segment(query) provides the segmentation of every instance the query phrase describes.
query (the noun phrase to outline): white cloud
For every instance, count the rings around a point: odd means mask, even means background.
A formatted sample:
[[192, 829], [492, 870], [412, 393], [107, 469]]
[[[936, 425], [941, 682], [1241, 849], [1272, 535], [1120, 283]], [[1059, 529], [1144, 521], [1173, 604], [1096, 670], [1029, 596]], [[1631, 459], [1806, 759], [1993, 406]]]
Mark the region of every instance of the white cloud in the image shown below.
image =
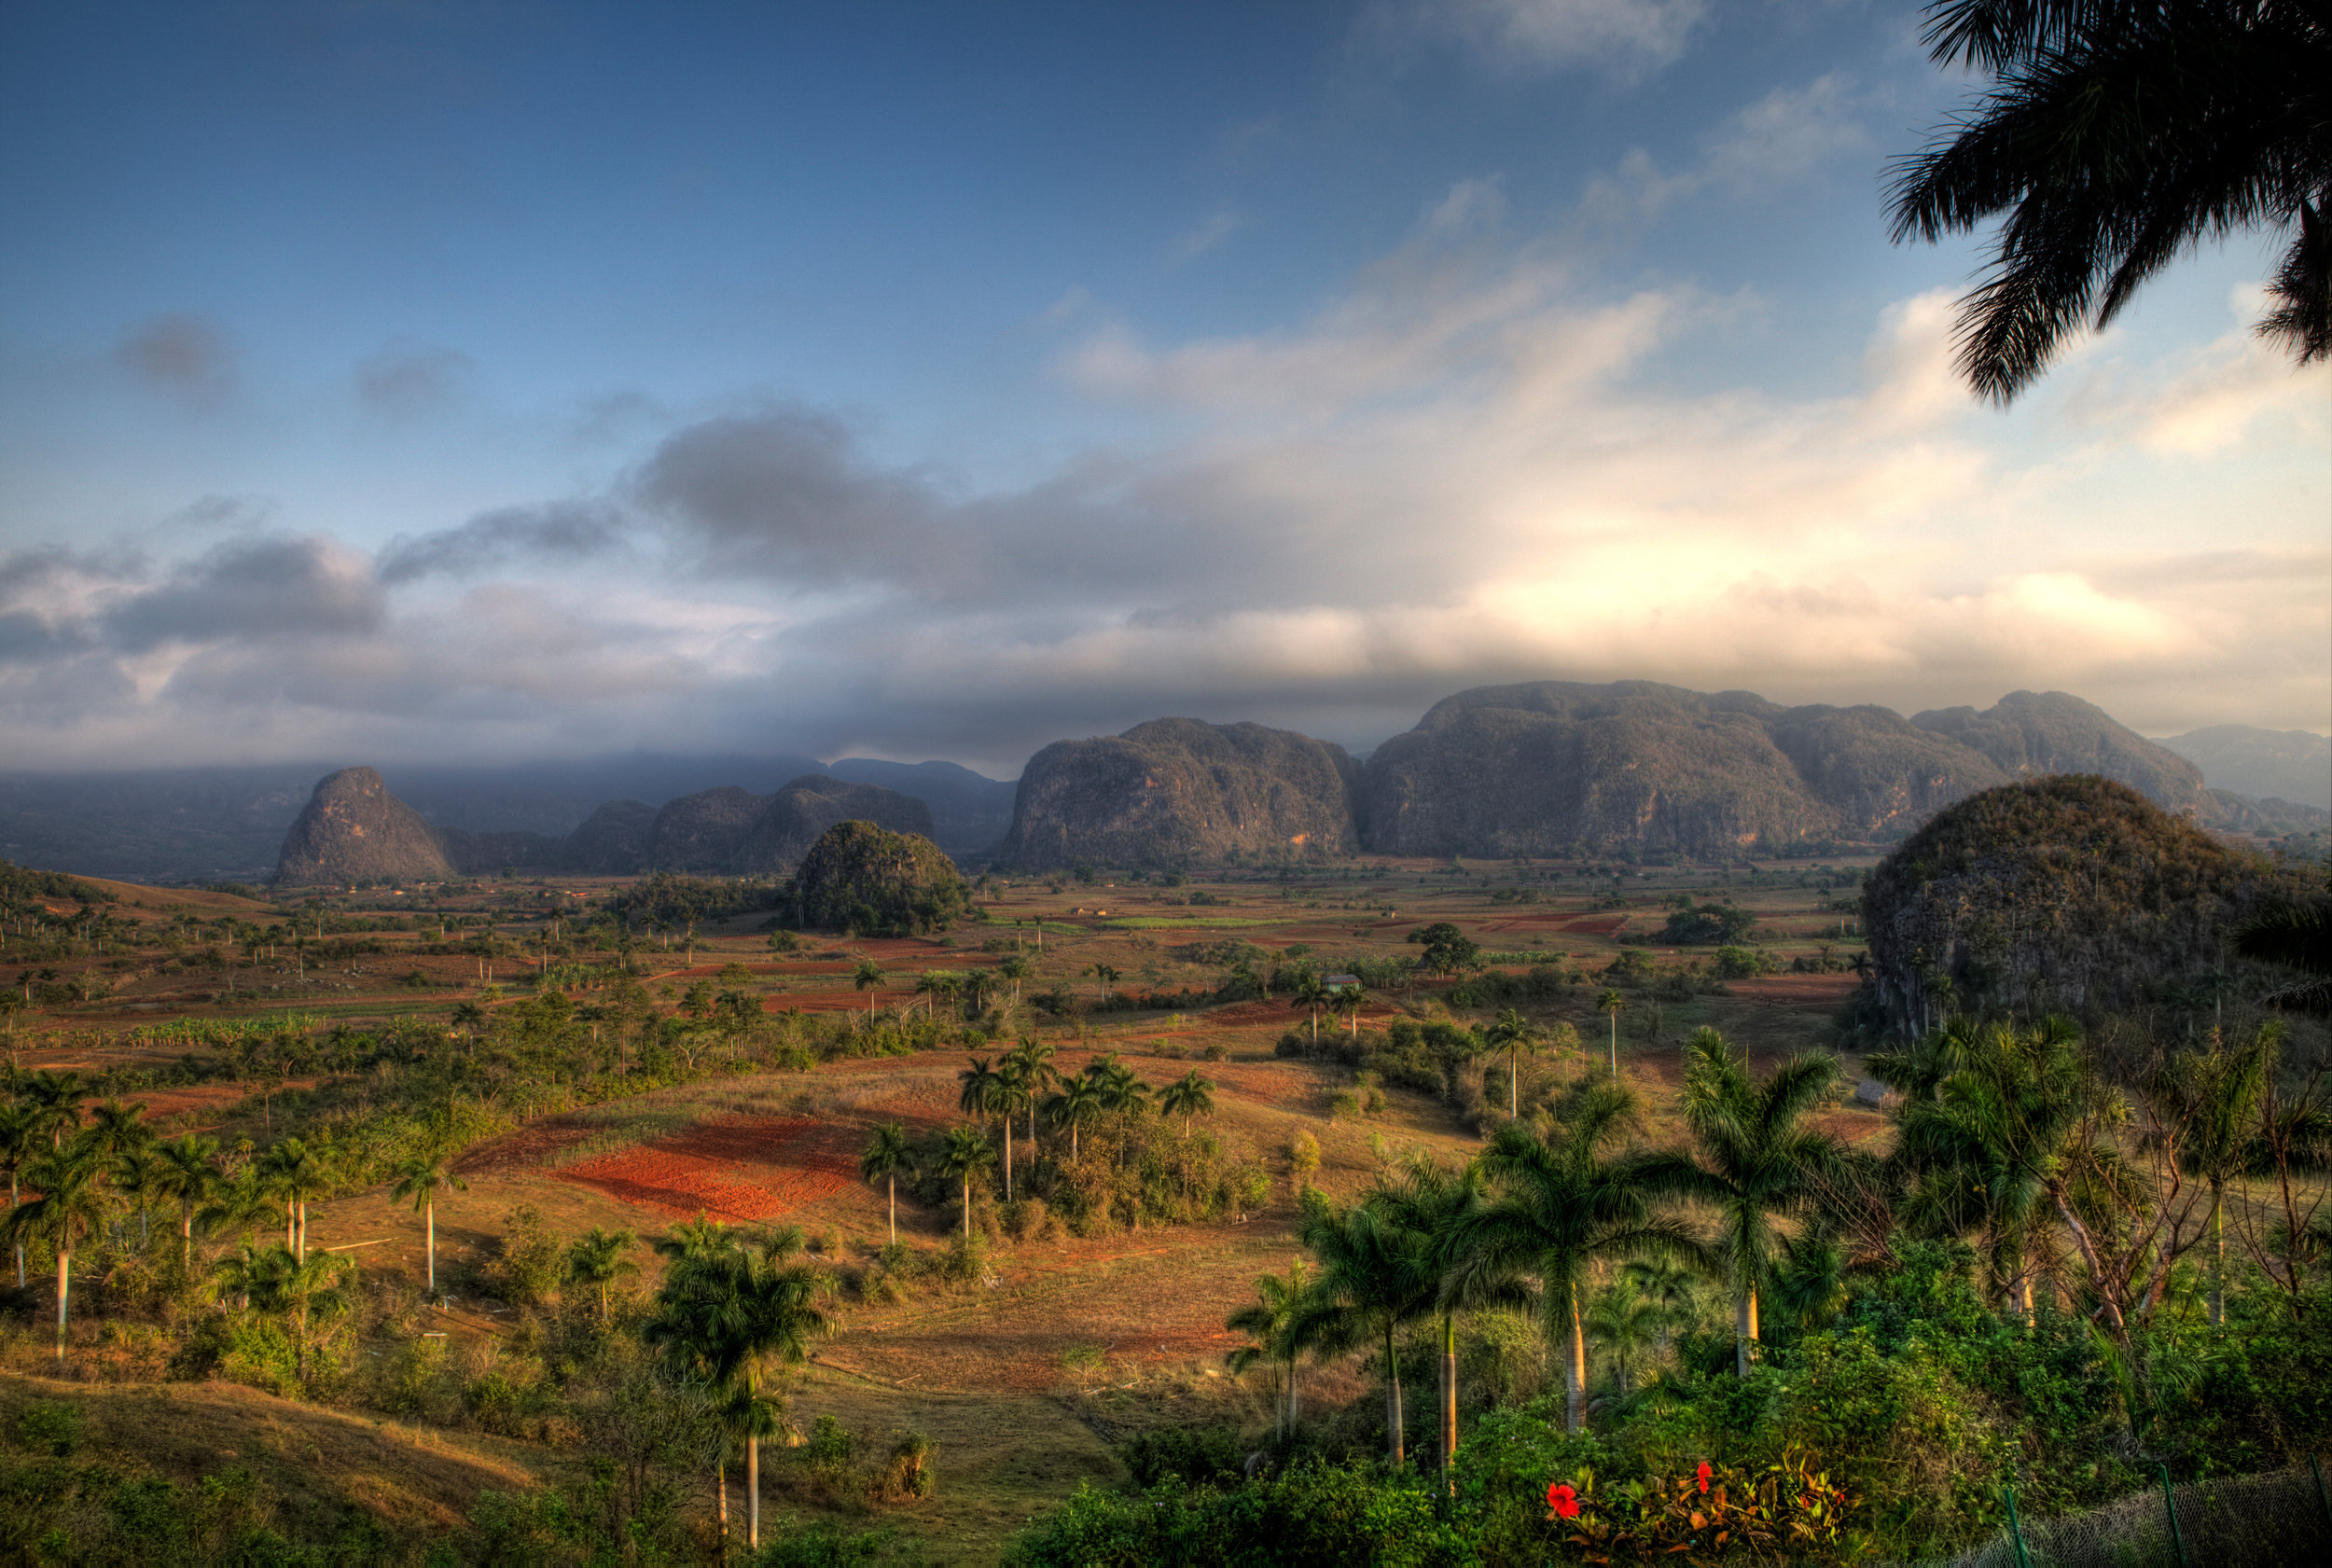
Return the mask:
[[412, 535], [371, 561], [322, 539], [257, 534], [183, 563], [50, 550], [0, 562], [0, 743], [24, 758], [302, 756], [344, 744], [375, 756], [659, 746], [946, 753], [1006, 768], [1041, 742], [1172, 712], [1300, 724], [1363, 744], [1407, 725], [1431, 698], [1481, 681], [1555, 676], [1752, 687], [1782, 701], [1882, 701], [1904, 709], [1991, 700], [2019, 686], [2074, 689], [2149, 730], [2230, 720], [2317, 727], [2332, 695], [2324, 467], [2332, 368], [2294, 373], [2239, 334], [2158, 365], [2104, 338], [2009, 415], [1974, 405], [1950, 371], [1950, 295], [1899, 299], [1871, 320], [1857, 378], [1818, 395], [1673, 388], [1656, 371], [1675, 345], [1755, 329], [1754, 315], [1686, 288], [1605, 292], [1558, 247], [1505, 236], [1491, 180], [1463, 184], [1312, 320], [1278, 332], [1154, 342], [1123, 322], [1080, 329], [1060, 369], [1091, 397], [1168, 413], [1178, 437], [1148, 452], [1090, 451], [1023, 491], [967, 495], [943, 474], [875, 462], [856, 427], [818, 407], [760, 400], [664, 432], [619, 484]]
[[1364, 16], [1363, 33], [1394, 49], [1419, 40], [1452, 39], [1476, 51], [1488, 62], [1506, 69], [1592, 68], [1625, 78], [1671, 63], [1682, 55], [1711, 9], [1706, 0], [1382, 0]]

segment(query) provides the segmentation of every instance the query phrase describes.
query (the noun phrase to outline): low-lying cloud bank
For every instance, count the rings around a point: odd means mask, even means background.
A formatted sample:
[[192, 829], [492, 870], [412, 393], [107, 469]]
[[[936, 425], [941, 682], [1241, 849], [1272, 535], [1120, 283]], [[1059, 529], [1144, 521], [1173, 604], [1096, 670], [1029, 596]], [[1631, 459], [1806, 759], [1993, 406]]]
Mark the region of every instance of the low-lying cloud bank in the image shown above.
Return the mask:
[[[762, 398], [668, 431], [600, 493], [545, 497], [360, 549], [312, 519], [305, 532], [252, 531], [186, 560], [109, 548], [39, 548], [0, 560], [0, 747], [16, 766], [133, 766], [338, 755], [437, 759], [598, 754], [619, 746], [951, 756], [1006, 772], [1037, 745], [1166, 713], [1264, 719], [1367, 747], [1452, 688], [1500, 679], [1645, 677], [1802, 701], [1980, 704], [2017, 686], [2072, 689], [2155, 733], [2226, 720], [2318, 729], [2326, 722], [2332, 557], [2323, 535], [2332, 369], [2296, 373], [2239, 328], [2173, 365], [2127, 363], [2112, 339], [2089, 345], [2012, 419], [1977, 409], [1950, 377], [1946, 297], [1906, 299], [1874, 324], [1860, 373], [1828, 397], [1664, 389], [1658, 366], [1681, 344], [1757, 331], [1753, 306], [1678, 288], [1597, 298], [1554, 249], [1490, 245], [1464, 215], [1495, 193], [1466, 190], [1301, 330], [1159, 345], [1120, 322], [1088, 326], [1058, 368], [1085, 395], [1148, 412], [1179, 434], [1150, 451], [1092, 451], [1014, 493], [971, 493], [945, 473], [875, 462], [860, 429], [829, 409]], [[384, 398], [433, 396], [451, 360], [384, 368]], [[162, 334], [147, 357], [173, 375], [188, 356]]]

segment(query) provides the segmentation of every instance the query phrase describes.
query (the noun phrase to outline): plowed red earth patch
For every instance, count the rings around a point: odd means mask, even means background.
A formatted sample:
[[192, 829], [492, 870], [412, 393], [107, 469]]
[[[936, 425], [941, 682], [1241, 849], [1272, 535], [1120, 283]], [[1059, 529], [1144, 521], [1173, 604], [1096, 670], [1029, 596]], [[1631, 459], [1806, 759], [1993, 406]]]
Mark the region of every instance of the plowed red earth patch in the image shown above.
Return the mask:
[[465, 1176], [517, 1168], [530, 1168], [540, 1165], [562, 1150], [590, 1137], [595, 1130], [590, 1126], [553, 1118], [474, 1147], [457, 1162], [456, 1173]]
[[1832, 1006], [1849, 995], [1860, 982], [1855, 975], [1848, 974], [1782, 975], [1728, 983], [1728, 991], [1734, 995], [1799, 1006]]
[[676, 1217], [689, 1217], [701, 1211], [720, 1219], [750, 1222], [771, 1219], [845, 1189], [855, 1178], [859, 1134], [846, 1126], [803, 1119], [734, 1117], [700, 1125], [680, 1136], [586, 1160], [555, 1173], [557, 1178], [590, 1187], [622, 1200]]
[[1537, 929], [1586, 935], [1607, 935], [1617, 932], [1626, 924], [1628, 917], [1624, 915], [1590, 916], [1547, 914], [1510, 917], [1488, 923], [1483, 929], [1493, 931], [1520, 928]]

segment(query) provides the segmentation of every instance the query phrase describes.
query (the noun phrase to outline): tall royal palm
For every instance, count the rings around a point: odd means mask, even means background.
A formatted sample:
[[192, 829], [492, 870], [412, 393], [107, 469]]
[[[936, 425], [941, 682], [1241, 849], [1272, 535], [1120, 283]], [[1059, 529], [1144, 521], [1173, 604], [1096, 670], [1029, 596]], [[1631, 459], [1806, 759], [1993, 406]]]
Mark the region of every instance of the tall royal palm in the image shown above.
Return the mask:
[[257, 1164], [264, 1179], [286, 1204], [286, 1246], [298, 1259], [306, 1259], [307, 1202], [327, 1181], [323, 1159], [297, 1137], [287, 1137], [268, 1150]]
[[1543, 1133], [1513, 1121], [1499, 1130], [1481, 1159], [1497, 1197], [1470, 1217], [1462, 1233], [1467, 1252], [1480, 1255], [1486, 1266], [1502, 1266], [1536, 1275], [1541, 1311], [1550, 1350], [1559, 1345], [1565, 1374], [1567, 1423], [1575, 1432], [1584, 1425], [1587, 1359], [1580, 1293], [1589, 1265], [1600, 1259], [1646, 1255], [1701, 1260], [1705, 1252], [1683, 1222], [1655, 1210], [1659, 1187], [1644, 1159], [1618, 1152], [1633, 1113], [1632, 1095], [1617, 1085], [1586, 1087]]
[[1430, 1239], [1438, 1283], [1434, 1305], [1439, 1319], [1439, 1464], [1447, 1485], [1458, 1443], [1456, 1322], [1459, 1314], [1500, 1307], [1518, 1308], [1528, 1305], [1528, 1292], [1516, 1271], [1467, 1244], [1468, 1223], [1484, 1202], [1483, 1173], [1478, 1165], [1455, 1173], [1425, 1158], [1413, 1159], [1395, 1181], [1380, 1186], [1372, 1200], [1408, 1228]]
[[1072, 1160], [1077, 1158], [1079, 1129], [1098, 1118], [1107, 1108], [1104, 1090], [1096, 1080], [1088, 1075], [1065, 1081], [1060, 1090], [1045, 1098], [1043, 1108], [1048, 1120], [1057, 1127], [1065, 1127], [1070, 1133]]
[[2305, 364], [2332, 353], [2332, 13], [2311, 0], [1935, 0], [1924, 37], [1937, 63], [1976, 65], [1993, 76], [1992, 90], [1955, 122], [1954, 133], [1898, 167], [1892, 221], [1896, 240], [1973, 231], [2005, 214], [1987, 276], [1961, 306], [1959, 366], [1979, 395], [2005, 404], [2032, 382], [2076, 330], [2109, 325], [2148, 278], [2200, 243], [2257, 229], [2290, 238], [2258, 330]]
[[66, 1341], [72, 1258], [83, 1240], [95, 1231], [103, 1221], [102, 1159], [95, 1146], [77, 1139], [73, 1143], [46, 1152], [28, 1165], [24, 1177], [38, 1196], [11, 1210], [6, 1223], [9, 1238], [20, 1244], [27, 1239], [49, 1247], [56, 1260], [57, 1361], [63, 1361]]
[[1312, 1302], [1312, 1282], [1309, 1264], [1300, 1258], [1294, 1261], [1285, 1276], [1267, 1274], [1256, 1280], [1256, 1300], [1234, 1311], [1226, 1320], [1226, 1328], [1249, 1336], [1249, 1343], [1230, 1353], [1227, 1361], [1235, 1375], [1260, 1360], [1274, 1363], [1283, 1370], [1282, 1396], [1275, 1413], [1275, 1431], [1282, 1436], [1292, 1434], [1298, 1415], [1297, 1366], [1304, 1348], [1297, 1330]]
[[678, 1363], [698, 1371], [726, 1395], [724, 1413], [745, 1438], [748, 1547], [757, 1549], [759, 1519], [758, 1441], [775, 1427], [775, 1408], [764, 1397], [762, 1382], [772, 1362], [780, 1367], [802, 1364], [813, 1340], [831, 1331], [832, 1324], [818, 1305], [827, 1284], [815, 1270], [792, 1258], [792, 1238], [783, 1233], [757, 1251], [735, 1245], [709, 1245], [681, 1255], [668, 1270], [645, 1335], [650, 1343], [663, 1345]]
[[414, 1209], [425, 1214], [427, 1288], [431, 1299], [436, 1297], [434, 1207], [437, 1195], [448, 1189], [466, 1190], [466, 1182], [451, 1169], [451, 1161], [442, 1150], [428, 1150], [411, 1156], [396, 1169], [389, 1198], [392, 1202], [409, 1201]]
[[1396, 1467], [1405, 1463], [1405, 1425], [1397, 1351], [1398, 1330], [1433, 1313], [1440, 1288], [1437, 1238], [1409, 1228], [1397, 1208], [1364, 1202], [1338, 1211], [1314, 1193], [1308, 1202], [1300, 1235], [1319, 1265], [1312, 1299], [1291, 1328], [1296, 1341], [1328, 1351], [1374, 1341], [1383, 1357], [1389, 1457]]
[[1024, 1107], [1028, 1115], [1028, 1137], [1033, 1159], [1038, 1156], [1037, 1116], [1040, 1103], [1049, 1089], [1059, 1081], [1059, 1075], [1050, 1064], [1057, 1049], [1052, 1045], [1031, 1037], [1019, 1040], [1008, 1059], [1026, 1093]]
[[1503, 1010], [1489, 1030], [1487, 1038], [1493, 1049], [1504, 1048], [1509, 1056], [1509, 1117], [1519, 1115], [1519, 1055], [1524, 1048], [1534, 1048], [1537, 1034], [1519, 1009], [1509, 1007]]
[[2265, 1103], [2283, 1034], [2283, 1020], [2270, 1019], [2243, 1045], [2230, 1048], [2214, 1037], [2212, 1050], [2182, 1054], [2156, 1075], [2148, 1089], [2182, 1167], [2207, 1184], [2211, 1197], [2209, 1320], [2214, 1327], [2223, 1324], [2225, 1295], [2225, 1201], [2227, 1186], [2256, 1163], [2260, 1111]]
[[[7, 1167], [9, 1183], [9, 1206], [11, 1213], [19, 1206], [21, 1196], [20, 1177], [23, 1166], [35, 1158], [45, 1141], [46, 1131], [36, 1106], [20, 1100], [0, 1108], [0, 1163]], [[18, 1290], [25, 1287], [23, 1247], [20, 1240], [14, 1247]]]
[[1212, 1115], [1215, 1109], [1213, 1092], [1216, 1086], [1193, 1067], [1184, 1077], [1166, 1086], [1160, 1090], [1159, 1108], [1165, 1115], [1182, 1117], [1185, 1124], [1184, 1136], [1187, 1140], [1190, 1133], [1192, 1118], [1200, 1115]]
[[862, 1154], [860, 1164], [862, 1178], [869, 1183], [881, 1180], [886, 1185], [890, 1242], [896, 1244], [895, 1204], [895, 1184], [898, 1174], [912, 1171], [912, 1153], [903, 1124], [894, 1120], [878, 1126]]
[[1669, 1190], [1697, 1198], [1714, 1210], [1719, 1219], [1716, 1256], [1734, 1296], [1737, 1373], [1747, 1377], [1759, 1336], [1758, 1293], [1768, 1285], [1783, 1241], [1776, 1220], [1805, 1206], [1809, 1177], [1831, 1167], [1838, 1150], [1828, 1136], [1806, 1125], [1807, 1116], [1825, 1101], [1837, 1077], [1835, 1060], [1819, 1052], [1798, 1055], [1757, 1081], [1716, 1030], [1702, 1027], [1687, 1043], [1682, 1106], [1698, 1159], [1676, 1154], [1654, 1159], [1645, 1166]]
[[959, 1181], [962, 1199], [963, 1235], [968, 1241], [971, 1234], [971, 1185], [975, 1177], [995, 1162], [995, 1151], [984, 1132], [976, 1127], [959, 1126], [951, 1130], [942, 1153], [940, 1168], [943, 1173]]

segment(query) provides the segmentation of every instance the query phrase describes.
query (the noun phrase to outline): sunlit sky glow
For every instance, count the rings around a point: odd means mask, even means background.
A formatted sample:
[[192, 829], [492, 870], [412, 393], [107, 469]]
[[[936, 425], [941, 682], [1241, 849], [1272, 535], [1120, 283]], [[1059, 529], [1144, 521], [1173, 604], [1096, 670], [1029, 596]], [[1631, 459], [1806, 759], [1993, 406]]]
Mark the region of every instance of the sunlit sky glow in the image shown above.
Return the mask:
[[2074, 690], [2150, 734], [2225, 722], [2332, 728], [2332, 372], [2294, 370], [2248, 334], [2272, 241], [2205, 248], [2007, 412], [1974, 404], [1948, 367], [1950, 313], [1978, 250], [1887, 243], [1883, 180], [1970, 89], [1923, 58], [1913, 7], [1830, 0], [1385, 0], [1362, 4], [582, 6], [238, 0], [224, 5], [14, 7], [0, 12], [0, 766], [133, 767], [176, 762], [507, 760], [631, 749], [952, 757], [1008, 776], [1035, 746], [1171, 713], [1284, 724], [1364, 748], [1409, 725], [1432, 698], [1487, 680], [1652, 678], [1797, 701], [1985, 705], [2015, 687]]

